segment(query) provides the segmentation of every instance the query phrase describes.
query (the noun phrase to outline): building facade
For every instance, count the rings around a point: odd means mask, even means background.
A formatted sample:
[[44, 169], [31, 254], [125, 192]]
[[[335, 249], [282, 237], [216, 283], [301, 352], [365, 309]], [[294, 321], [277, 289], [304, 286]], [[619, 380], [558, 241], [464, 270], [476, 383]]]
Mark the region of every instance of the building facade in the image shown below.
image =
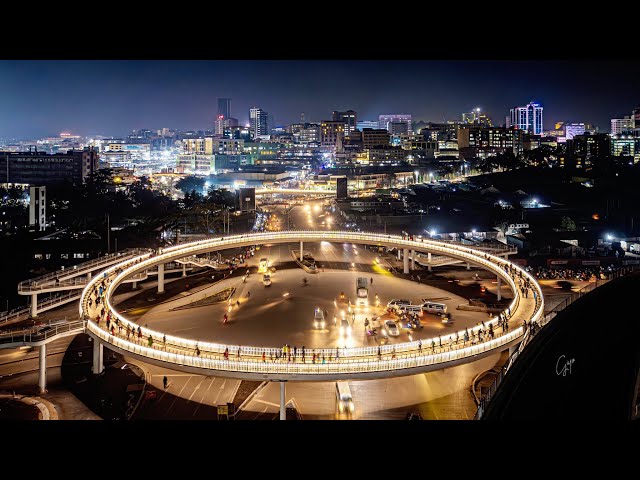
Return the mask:
[[565, 132], [565, 136], [566, 140], [572, 140], [575, 136], [579, 135], [583, 135], [585, 132], [585, 123], [571, 123], [564, 125]]
[[251, 137], [255, 139], [261, 136], [269, 135], [268, 126], [268, 113], [260, 108], [255, 107], [250, 109], [249, 115], [250, 119], [250, 127]]
[[622, 134], [634, 129], [635, 123], [633, 117], [629, 116], [626, 116], [622, 118], [611, 119], [611, 135], [617, 135]]
[[222, 116], [222, 118], [226, 119], [231, 118], [231, 99], [229, 98], [218, 98], [218, 117]]
[[43, 152], [0, 152], [0, 183], [32, 185], [46, 185], [68, 181], [76, 183], [83, 183], [87, 178], [98, 170], [99, 161], [97, 151], [91, 147], [81, 151], [69, 151], [65, 153], [50, 154]]
[[412, 131], [412, 114], [381, 114], [378, 121], [379, 125], [378, 128], [383, 129], [390, 131], [390, 124], [393, 122], [402, 122], [406, 123], [407, 127], [407, 133]]
[[357, 116], [356, 112], [352, 110], [346, 111], [333, 111], [333, 121], [343, 122], [345, 126], [345, 135], [348, 135], [352, 132], [356, 130], [357, 120]]
[[334, 147], [338, 141], [338, 137], [344, 140], [345, 128], [345, 124], [340, 121], [323, 121], [320, 125], [320, 134], [321, 146], [326, 147]]
[[46, 186], [31, 186], [30, 189], [29, 220], [29, 229], [35, 231], [44, 231], [46, 228]]
[[521, 130], [523, 130], [535, 135], [541, 135], [543, 130], [543, 108], [539, 103], [532, 102], [522, 107], [515, 107], [510, 110], [509, 125]]

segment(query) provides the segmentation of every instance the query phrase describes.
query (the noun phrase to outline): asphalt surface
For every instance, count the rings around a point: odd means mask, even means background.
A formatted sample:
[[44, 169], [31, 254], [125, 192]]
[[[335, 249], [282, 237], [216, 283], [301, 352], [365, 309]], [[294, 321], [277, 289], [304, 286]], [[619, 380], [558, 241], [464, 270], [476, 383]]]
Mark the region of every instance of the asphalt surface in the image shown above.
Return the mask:
[[[289, 249], [298, 249], [300, 244], [265, 246], [255, 254], [254, 261], [267, 255], [276, 266], [272, 287], [262, 287], [258, 274], [251, 274], [249, 283], [241, 285], [238, 293], [241, 304], [232, 314], [228, 329], [221, 329], [221, 313], [214, 311], [221, 306], [201, 307], [173, 312], [166, 311], [154, 318], [155, 307], [135, 316], [155, 328], [172, 325], [173, 332], [186, 337], [194, 335], [225, 341], [234, 338], [248, 342], [257, 338], [262, 345], [297, 344], [307, 343], [307, 349], [317, 339], [324, 345], [337, 341], [331, 325], [326, 332], [308, 328], [315, 306], [337, 313], [333, 300], [341, 290], [355, 298], [355, 278], [360, 275], [351, 263], [368, 278], [374, 278], [371, 296], [378, 292], [382, 305], [392, 298], [407, 297], [415, 302], [421, 298], [442, 297], [452, 310], [456, 323], [448, 329], [457, 330], [467, 322], [472, 325], [486, 316], [482, 314], [454, 310], [457, 303], [467, 303], [465, 297], [483, 285], [488, 293], [495, 293], [495, 278], [478, 269], [480, 280], [474, 279], [475, 272], [454, 267], [436, 268], [427, 286], [392, 277], [387, 268], [394, 263], [392, 258], [359, 246], [324, 244], [305, 244], [305, 249], [315, 257], [321, 271], [316, 275], [304, 274], [293, 262]], [[426, 419], [471, 419], [476, 410], [470, 388], [474, 376], [493, 367], [499, 359], [499, 354], [472, 363], [430, 373], [384, 380], [349, 382], [356, 409], [352, 416], [337, 415], [335, 382], [287, 384], [287, 404], [296, 409], [303, 419], [326, 419], [343, 418], [366, 419], [405, 418], [408, 412], [418, 412]], [[135, 362], [145, 373], [150, 391], [155, 391], [155, 398], [143, 399], [134, 418], [146, 419], [217, 419], [217, 406], [236, 400], [238, 404], [249, 396], [239, 381], [173, 372], [140, 362]], [[0, 350], [0, 389], [11, 387], [37, 386], [37, 351], [19, 350]], [[65, 418], [96, 418], [89, 410], [78, 406], [72, 395], [64, 393], [64, 386], [59, 378], [59, 366], [72, 339], [66, 338], [49, 344], [48, 355], [50, 395], [61, 404], [68, 404]], [[276, 418], [279, 405], [279, 386], [268, 383], [261, 386], [245, 404], [237, 418], [270, 419]], [[331, 229], [336, 215], [310, 206], [309, 211], [304, 207], [295, 207], [288, 216], [292, 227], [311, 229]], [[542, 283], [547, 300], [547, 310], [571, 293], [552, 281]], [[46, 313], [43, 318], [77, 317], [76, 303]], [[355, 333], [362, 328], [360, 336], [354, 335], [354, 342], [372, 341], [364, 336], [363, 318], [372, 310], [356, 313]], [[67, 353], [71, 362], [86, 362], [92, 352], [79, 349]], [[447, 328], [426, 316], [425, 336], [437, 331], [447, 332]], [[114, 300], [121, 302], [129, 297], [140, 296], [140, 291], [125, 291]], [[143, 291], [152, 294], [157, 284], [152, 280], [141, 284]], [[288, 304], [280, 300], [285, 287], [292, 295]], [[301, 279], [306, 276], [309, 281], [308, 287], [302, 287]], [[390, 341], [407, 341], [405, 334]], [[168, 378], [167, 390], [163, 386], [163, 376]], [[377, 258], [379, 267], [372, 262]], [[168, 283], [179, 279], [166, 279]], [[327, 220], [331, 214], [333, 222]]]

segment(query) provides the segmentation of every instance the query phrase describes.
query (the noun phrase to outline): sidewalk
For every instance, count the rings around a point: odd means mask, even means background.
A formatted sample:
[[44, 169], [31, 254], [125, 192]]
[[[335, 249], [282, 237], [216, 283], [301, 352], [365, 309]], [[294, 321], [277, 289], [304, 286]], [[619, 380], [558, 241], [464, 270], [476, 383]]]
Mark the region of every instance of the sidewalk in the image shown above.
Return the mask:
[[48, 368], [47, 374], [48, 386], [48, 393], [39, 395], [37, 386], [38, 378], [37, 372], [30, 372], [10, 377], [4, 380], [0, 384], [0, 391], [11, 394], [22, 395], [33, 397], [39, 397], [52, 405], [55, 410], [56, 417], [61, 420], [100, 420], [101, 418], [93, 412], [64, 386], [59, 367]]

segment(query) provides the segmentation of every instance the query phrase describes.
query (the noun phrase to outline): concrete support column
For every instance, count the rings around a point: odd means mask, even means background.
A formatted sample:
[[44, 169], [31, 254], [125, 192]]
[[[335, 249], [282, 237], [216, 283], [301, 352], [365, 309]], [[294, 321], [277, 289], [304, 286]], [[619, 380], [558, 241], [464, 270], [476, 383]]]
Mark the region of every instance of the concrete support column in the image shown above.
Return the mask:
[[46, 368], [47, 368], [46, 361], [46, 344], [44, 344], [39, 347], [39, 364], [38, 379], [39, 393], [43, 394], [47, 392], [46, 387], [46, 373], [47, 375]]
[[397, 250], [397, 260], [400, 260], [401, 258], [401, 252], [399, 248]]
[[183, 270], [182, 277], [186, 277], [187, 276], [186, 269], [186, 263], [183, 263]]
[[87, 277], [87, 281], [91, 280], [92, 276], [92, 273], [91, 272], [87, 272], [86, 279]]
[[497, 276], [497, 300], [500, 301], [501, 299], [501, 277], [499, 276]]
[[103, 354], [103, 345], [97, 340], [93, 338], [93, 358], [92, 373], [97, 375], [101, 373], [104, 369]]
[[432, 256], [431, 252], [428, 252], [427, 255], [428, 255], [427, 259], [428, 263], [428, 271], [432, 271], [432, 266], [431, 264], [432, 260]]
[[164, 293], [164, 264], [159, 264], [158, 267], [158, 293]]
[[505, 260], [507, 260], [508, 262], [509, 254], [508, 253], [504, 255]]
[[414, 270], [415, 270], [415, 250], [411, 250], [411, 269]]
[[33, 318], [37, 317], [37, 293], [32, 293], [31, 295], [30, 312], [30, 316]]
[[300, 261], [302, 261], [304, 256], [304, 250], [303, 252], [304, 246], [304, 242], [302, 241], [300, 241], [300, 258], [299, 256]]
[[133, 281], [135, 282], [132, 282], [132, 290], [135, 290], [137, 287], [137, 281]]
[[471, 263], [467, 262], [466, 267], [467, 270], [470, 270], [471, 266], [470, 268], [470, 264]]
[[286, 402], [285, 397], [286, 399], [285, 392], [286, 394], [285, 387], [285, 382], [280, 382], [280, 420], [286, 420]]
[[405, 274], [409, 274], [409, 251], [406, 247], [403, 250], [403, 273]]

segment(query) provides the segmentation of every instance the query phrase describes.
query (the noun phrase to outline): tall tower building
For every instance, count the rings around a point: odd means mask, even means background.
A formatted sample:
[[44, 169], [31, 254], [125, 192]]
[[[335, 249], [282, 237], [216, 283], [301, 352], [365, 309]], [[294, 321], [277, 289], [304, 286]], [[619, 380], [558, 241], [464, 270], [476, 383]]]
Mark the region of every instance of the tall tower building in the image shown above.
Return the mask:
[[337, 121], [345, 123], [345, 136], [347, 136], [352, 132], [356, 130], [357, 118], [356, 112], [352, 110], [346, 111], [333, 111], [333, 121]]
[[268, 113], [260, 108], [255, 107], [250, 109], [249, 115], [250, 119], [250, 127], [251, 137], [255, 139], [256, 138], [261, 135], [268, 135]]
[[509, 125], [532, 134], [537, 135], [542, 134], [543, 128], [543, 108], [539, 103], [532, 102], [522, 107], [515, 107], [510, 110]]
[[219, 118], [221, 114], [223, 119], [227, 119], [231, 117], [231, 108], [230, 110], [231, 99], [229, 98], [218, 98], [218, 118]]

